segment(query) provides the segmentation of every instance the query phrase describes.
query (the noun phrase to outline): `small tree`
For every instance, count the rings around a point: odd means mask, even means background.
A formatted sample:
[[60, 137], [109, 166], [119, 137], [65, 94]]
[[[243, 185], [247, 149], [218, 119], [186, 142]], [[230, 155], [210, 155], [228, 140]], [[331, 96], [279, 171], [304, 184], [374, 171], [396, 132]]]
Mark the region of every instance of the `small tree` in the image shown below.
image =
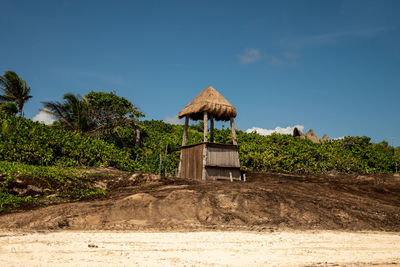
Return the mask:
[[93, 91], [86, 95], [90, 108], [90, 116], [95, 125], [94, 129], [90, 133], [94, 135], [99, 136], [120, 146], [125, 147], [130, 147], [130, 140], [135, 139], [135, 145], [138, 146], [140, 139], [140, 130], [138, 120], [140, 117], [144, 117], [144, 114], [135, 106], [129, 101], [123, 97], [119, 97], [113, 92], [108, 93], [104, 92], [95, 92]]

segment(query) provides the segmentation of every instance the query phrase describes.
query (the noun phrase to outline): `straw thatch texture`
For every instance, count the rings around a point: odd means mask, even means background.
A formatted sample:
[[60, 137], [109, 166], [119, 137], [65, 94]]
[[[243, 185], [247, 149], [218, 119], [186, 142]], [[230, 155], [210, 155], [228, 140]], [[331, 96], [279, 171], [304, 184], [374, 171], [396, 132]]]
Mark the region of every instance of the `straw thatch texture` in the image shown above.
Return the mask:
[[295, 127], [293, 132], [293, 136], [296, 137], [303, 136], [303, 134], [301, 130], [296, 127]]
[[181, 111], [178, 114], [179, 118], [189, 115], [190, 119], [195, 120], [203, 120], [203, 112], [205, 111], [213, 115], [213, 119], [227, 121], [232, 117], [236, 117], [237, 113], [236, 108], [231, 105], [220, 93], [210, 86], [206, 88]]

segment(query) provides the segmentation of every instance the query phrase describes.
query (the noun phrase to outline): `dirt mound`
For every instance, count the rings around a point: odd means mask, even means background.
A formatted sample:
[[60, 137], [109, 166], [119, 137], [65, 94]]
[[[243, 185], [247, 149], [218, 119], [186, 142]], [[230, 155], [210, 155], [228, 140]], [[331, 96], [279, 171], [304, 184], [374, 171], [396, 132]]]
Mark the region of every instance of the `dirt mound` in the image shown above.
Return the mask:
[[358, 176], [354, 175], [340, 176], [305, 176], [249, 173], [247, 182], [231, 182], [221, 181], [199, 182], [191, 180], [172, 178], [161, 178], [155, 175], [139, 173], [135, 174], [124, 174], [119, 177], [114, 176], [108, 180], [103, 174], [98, 182], [109, 189], [110, 193], [107, 199], [84, 202], [66, 203], [44, 207], [18, 213], [0, 215], [0, 229], [14, 230], [23, 229], [50, 230], [56, 229], [97, 230], [101, 229], [120, 230], [186, 230], [219, 229], [265, 230], [280, 228], [304, 229], [379, 230], [400, 231], [400, 178], [393, 176]]

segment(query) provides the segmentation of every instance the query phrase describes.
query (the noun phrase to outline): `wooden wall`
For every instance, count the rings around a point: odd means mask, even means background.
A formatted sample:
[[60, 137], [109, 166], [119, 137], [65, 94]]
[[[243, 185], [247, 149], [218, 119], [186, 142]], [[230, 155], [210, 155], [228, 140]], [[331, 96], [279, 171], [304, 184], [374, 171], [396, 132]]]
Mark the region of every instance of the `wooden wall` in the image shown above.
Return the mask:
[[[217, 179], [226, 179], [230, 180], [231, 174], [233, 180], [241, 180], [241, 175], [239, 157], [237, 145], [230, 145], [214, 143], [201, 143], [201, 144], [186, 146], [182, 147], [180, 178], [189, 178], [198, 180], [202, 180], [202, 176], [203, 168], [205, 168], [206, 179], [214, 180]], [[203, 150], [206, 149], [205, 157], [206, 155], [205, 166], [203, 166]]]
[[221, 146], [220, 144], [208, 143], [207, 146], [207, 161], [206, 166], [232, 167], [240, 167], [238, 150], [237, 146], [233, 146], [229, 145]]
[[200, 180], [202, 179], [203, 161], [202, 162], [203, 150], [205, 144], [201, 143], [201, 144], [183, 147], [181, 153], [182, 153], [181, 170], [180, 177], [183, 178], [188, 178]]

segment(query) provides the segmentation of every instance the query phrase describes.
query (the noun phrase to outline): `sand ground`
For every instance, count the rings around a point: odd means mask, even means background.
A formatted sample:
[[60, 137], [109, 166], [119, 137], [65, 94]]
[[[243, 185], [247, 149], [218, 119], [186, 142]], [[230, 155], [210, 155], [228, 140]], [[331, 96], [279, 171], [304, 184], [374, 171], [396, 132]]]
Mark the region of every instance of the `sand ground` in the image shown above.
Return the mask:
[[272, 229], [357, 231], [381, 231], [400, 232], [400, 178], [388, 175], [374, 176], [346, 175], [302, 175], [251, 173], [247, 182], [208, 181], [204, 182], [187, 179], [173, 178], [161, 178], [155, 174], [125, 173], [114, 176], [105, 173], [98, 182], [107, 186], [109, 194], [103, 198], [76, 202], [66, 200], [60, 203], [48, 203], [45, 196], [39, 207], [0, 215], [0, 231], [38, 230], [43, 231], [65, 230], [82, 231], [155, 231], [160, 232], [183, 231], [248, 231]]
[[122, 232], [100, 231], [60, 231], [56, 232], [0, 232], [0, 261], [3, 266], [153, 266], [306, 266], [400, 266], [400, 233], [376, 232], [311, 231], [244, 232]]

